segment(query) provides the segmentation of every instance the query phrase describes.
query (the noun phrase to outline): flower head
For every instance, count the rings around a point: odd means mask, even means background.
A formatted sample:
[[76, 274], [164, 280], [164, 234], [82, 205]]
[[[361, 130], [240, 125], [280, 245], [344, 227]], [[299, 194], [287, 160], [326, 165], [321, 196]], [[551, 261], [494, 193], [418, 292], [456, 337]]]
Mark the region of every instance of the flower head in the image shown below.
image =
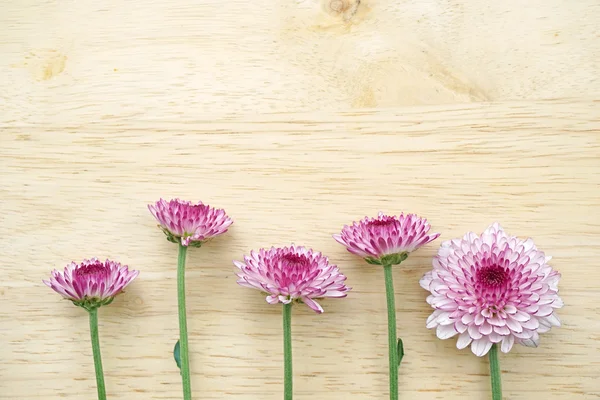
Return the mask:
[[409, 253], [434, 240], [438, 237], [440, 233], [428, 234], [430, 226], [426, 219], [422, 219], [413, 214], [402, 214], [398, 216], [388, 216], [380, 212], [377, 218], [366, 217], [362, 220], [354, 223], [350, 226], [345, 225], [340, 234], [333, 235], [335, 240], [347, 247], [348, 251], [363, 258], [368, 262], [374, 264], [386, 264], [397, 265], [406, 259]]
[[226, 232], [228, 228], [233, 222], [226, 214], [223, 209], [216, 209], [202, 203], [194, 204], [188, 201], [184, 201], [177, 199], [166, 201], [161, 199], [154, 205], [148, 205], [150, 211], [159, 223], [159, 226], [166, 235], [168, 240], [174, 243], [180, 243], [184, 246], [193, 245], [191, 246], [200, 247], [205, 242], [214, 237]]
[[84, 260], [80, 265], [73, 262], [66, 267], [63, 272], [54, 270], [49, 280], [43, 282], [65, 298], [70, 300], [76, 305], [91, 310], [111, 303], [118, 294], [138, 276], [139, 271], [131, 270], [117, 262], [109, 260], [103, 262], [95, 258]]
[[433, 262], [433, 270], [427, 273], [420, 281], [421, 286], [432, 293], [426, 300], [435, 310], [427, 321], [427, 328], [437, 328], [437, 336], [442, 340], [458, 335], [457, 348], [462, 349], [469, 345], [474, 354], [484, 356], [494, 343], [501, 343], [502, 352], [509, 352], [515, 342], [532, 347], [537, 347], [540, 333], [546, 332], [553, 326], [561, 326], [555, 310], [563, 306], [557, 287], [561, 275], [547, 264], [551, 257], [546, 257], [542, 251], [538, 250], [531, 239], [523, 240], [507, 235], [497, 222], [480, 236], [468, 232], [463, 238], [444, 242]]
[[319, 253], [301, 246], [293, 246], [289, 247], [253, 250], [249, 256], [244, 256], [244, 262], [233, 261], [235, 265], [240, 271], [236, 274], [239, 278], [237, 282], [241, 286], [258, 289], [268, 294], [265, 300], [271, 304], [282, 303], [288, 304], [295, 300], [301, 301], [318, 313], [322, 313], [324, 309], [313, 299], [329, 297], [346, 297], [349, 289], [344, 283], [346, 277], [341, 273], [336, 265], [329, 264], [328, 258]]

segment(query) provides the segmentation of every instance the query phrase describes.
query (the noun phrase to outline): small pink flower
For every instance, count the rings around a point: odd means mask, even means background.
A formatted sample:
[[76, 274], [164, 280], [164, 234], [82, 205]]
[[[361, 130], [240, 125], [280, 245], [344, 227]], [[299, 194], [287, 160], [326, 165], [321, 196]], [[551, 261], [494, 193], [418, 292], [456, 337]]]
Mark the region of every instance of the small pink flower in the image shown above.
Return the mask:
[[101, 262], [96, 257], [78, 264], [73, 262], [66, 267], [63, 272], [54, 270], [49, 280], [42, 281], [52, 289], [77, 305], [88, 309], [110, 304], [117, 295], [138, 276], [139, 271], [131, 270], [117, 262], [109, 260]]
[[501, 343], [501, 350], [507, 354], [515, 342], [532, 347], [537, 347], [540, 333], [547, 332], [553, 326], [561, 326], [555, 311], [564, 305], [558, 294], [558, 283], [561, 275], [547, 264], [551, 257], [546, 257], [543, 251], [538, 250], [531, 239], [523, 240], [507, 235], [496, 222], [480, 236], [470, 232], [462, 238], [444, 242], [433, 262], [433, 270], [427, 273], [420, 281], [421, 286], [432, 293], [426, 300], [435, 310], [427, 321], [427, 328], [437, 328], [437, 336], [443, 340], [458, 335], [457, 348], [462, 349], [471, 344], [471, 351], [478, 356], [486, 355], [494, 343]]
[[168, 240], [175, 243], [181, 242], [183, 246], [192, 245], [199, 248], [203, 243], [212, 238], [226, 232], [228, 228], [233, 222], [226, 214], [223, 209], [216, 209], [202, 203], [194, 204], [188, 201], [184, 201], [177, 199], [166, 201], [161, 199], [154, 205], [148, 205], [150, 211], [159, 223], [159, 226], [166, 235]]
[[245, 287], [258, 289], [268, 294], [266, 301], [271, 304], [281, 303], [288, 304], [295, 300], [301, 301], [318, 313], [322, 313], [323, 309], [314, 299], [330, 297], [337, 298], [346, 297], [350, 288], [346, 287], [344, 283], [346, 277], [341, 273], [336, 265], [329, 264], [328, 258], [319, 253], [304, 247], [291, 245], [291, 247], [264, 249], [257, 251], [252, 251], [249, 256], [244, 256], [244, 262], [234, 261], [235, 266], [241, 270], [236, 274], [239, 278], [238, 284]]
[[411, 252], [436, 239], [440, 234], [428, 234], [430, 226], [426, 219], [422, 219], [413, 214], [402, 214], [398, 216], [387, 216], [380, 212], [377, 218], [366, 217], [362, 220], [354, 223], [350, 226], [344, 225], [341, 234], [333, 235], [336, 241], [346, 246], [348, 251], [365, 259], [369, 262], [375, 264], [382, 264], [382, 257], [391, 256], [386, 262], [390, 262], [395, 265], [403, 261]]

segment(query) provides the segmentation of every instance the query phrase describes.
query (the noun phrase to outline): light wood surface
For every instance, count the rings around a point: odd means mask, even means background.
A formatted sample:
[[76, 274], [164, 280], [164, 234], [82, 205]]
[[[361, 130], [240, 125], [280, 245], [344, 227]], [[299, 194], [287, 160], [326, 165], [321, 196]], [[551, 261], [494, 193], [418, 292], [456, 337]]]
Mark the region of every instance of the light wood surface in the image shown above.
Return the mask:
[[[519, 347], [501, 359], [507, 400], [597, 398], [600, 344], [598, 315], [600, 168], [599, 104], [555, 101], [484, 105], [434, 106], [354, 113], [319, 113], [249, 117], [226, 121], [105, 123], [86, 126], [9, 127], [2, 130], [2, 250], [0, 399], [92, 399], [95, 393], [86, 314], [43, 286], [40, 279], [69, 261], [94, 256], [115, 258], [143, 271], [129, 291], [99, 313], [108, 392], [113, 399], [180, 399], [179, 375], [170, 353], [177, 336], [175, 281], [176, 246], [166, 241], [145, 206], [159, 197], [181, 196], [225, 208], [235, 221], [229, 233], [206, 246], [189, 252], [187, 275], [194, 390], [198, 399], [281, 399], [282, 355], [280, 307], [267, 305], [260, 293], [236, 286], [231, 260], [259, 246], [303, 244], [325, 252], [346, 273], [353, 290], [346, 299], [324, 301], [325, 314], [318, 315], [303, 307], [293, 309], [296, 399], [385, 399], [387, 391], [386, 321], [382, 271], [350, 255], [330, 237], [345, 223], [380, 210], [391, 212], [410, 211], [426, 216], [445, 241], [499, 220], [511, 234], [533, 237], [539, 247], [554, 257], [551, 264], [563, 274], [560, 287], [566, 306], [560, 314], [565, 325], [544, 335], [539, 349]], [[415, 253], [395, 272], [400, 336], [405, 339], [406, 355], [401, 368], [400, 385], [403, 399], [488, 399], [488, 362], [456, 348], [453, 340], [441, 341], [423, 325], [430, 310], [417, 280], [428, 270], [439, 241]]]
[[96, 2], [69, 0], [5, 0], [0, 15], [0, 96], [7, 104], [0, 121], [27, 123], [75, 123], [85, 121], [166, 117], [172, 119], [225, 116], [243, 113], [321, 110], [549, 98], [598, 98], [600, 94], [600, 41], [599, 37], [600, 3], [596, 0], [509, 0], [505, 1], [403, 0], [346, 0], [258, 0], [134, 1], [112, 0]]
[[415, 212], [428, 218], [443, 237], [415, 254], [395, 273], [400, 334], [407, 348], [400, 375], [401, 399], [489, 399], [488, 362], [456, 348], [453, 340], [440, 341], [423, 324], [430, 311], [418, 283], [441, 242], [499, 220], [511, 234], [533, 237], [563, 275], [559, 288], [566, 305], [560, 314], [565, 325], [543, 336], [540, 349], [517, 348], [501, 358], [506, 400], [600, 399], [599, 237], [600, 173], [600, 5], [597, 0], [471, 1], [434, 0], [148, 1], [59, 1], [5, 0], [0, 12], [0, 228], [0, 400], [94, 399], [95, 389], [87, 316], [40, 283], [52, 269], [91, 256], [115, 258], [142, 272], [125, 295], [100, 311], [100, 329], [109, 399], [181, 399], [180, 376], [171, 355], [177, 332], [175, 280], [176, 249], [157, 228], [145, 205], [161, 197], [177, 196], [225, 208], [235, 221], [229, 233], [201, 249], [188, 252], [188, 306], [195, 399], [273, 400], [282, 398], [281, 308], [267, 305], [260, 293], [236, 286], [232, 260], [259, 246], [304, 244], [325, 252], [347, 275], [353, 290], [347, 299], [323, 301], [323, 316], [298, 306], [293, 311], [296, 400], [379, 400], [387, 398], [387, 338], [383, 272], [350, 255], [330, 237], [347, 222], [379, 212]]

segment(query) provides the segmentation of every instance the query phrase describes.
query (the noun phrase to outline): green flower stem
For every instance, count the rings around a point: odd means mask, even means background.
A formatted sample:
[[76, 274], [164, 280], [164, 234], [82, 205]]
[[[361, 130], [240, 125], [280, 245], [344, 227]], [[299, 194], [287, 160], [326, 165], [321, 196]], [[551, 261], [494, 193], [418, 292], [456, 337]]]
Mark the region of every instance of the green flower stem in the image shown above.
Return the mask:
[[283, 325], [284, 347], [284, 400], [292, 400], [293, 394], [293, 381], [292, 358], [292, 349], [291, 326], [292, 303], [287, 304], [283, 304]]
[[395, 298], [392, 271], [392, 265], [384, 265], [385, 282], [387, 303], [388, 319], [388, 336], [389, 358], [389, 378], [390, 400], [398, 400], [398, 356], [397, 343], [396, 320]]
[[98, 308], [89, 309], [89, 315], [90, 331], [92, 346], [94, 362], [96, 377], [98, 397], [99, 400], [106, 400], [106, 393], [100, 348], [98, 328]]
[[493, 344], [489, 352], [490, 372], [491, 377], [492, 397], [493, 400], [502, 400], [501, 377], [501, 372], [500, 368], [497, 344]]
[[177, 276], [178, 304], [179, 320], [180, 342], [181, 371], [183, 390], [183, 396], [184, 400], [191, 400], [192, 398], [190, 372], [187, 327], [185, 289], [185, 266], [187, 247], [180, 243], [179, 246]]

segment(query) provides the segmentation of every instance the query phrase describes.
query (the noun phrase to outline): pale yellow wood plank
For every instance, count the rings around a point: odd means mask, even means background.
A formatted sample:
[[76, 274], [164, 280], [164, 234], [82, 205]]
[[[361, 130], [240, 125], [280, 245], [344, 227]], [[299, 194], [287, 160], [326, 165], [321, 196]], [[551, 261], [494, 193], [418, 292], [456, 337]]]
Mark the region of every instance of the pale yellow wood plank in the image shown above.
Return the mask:
[[[554, 257], [552, 264], [564, 274], [560, 286], [566, 306], [560, 314], [565, 326], [543, 336], [540, 349], [517, 348], [502, 358], [506, 399], [598, 399], [599, 346], [598, 287], [600, 176], [600, 114], [598, 103], [556, 101], [426, 107], [356, 113], [279, 114], [214, 121], [183, 121], [152, 118], [87, 125], [65, 120], [61, 125], [8, 126], [0, 131], [1, 210], [0, 351], [0, 398], [25, 400], [94, 398], [93, 368], [85, 312], [63, 301], [40, 282], [51, 269], [88, 256], [115, 258], [143, 271], [127, 293], [101, 311], [101, 336], [110, 399], [180, 399], [179, 376], [170, 353], [177, 336], [175, 286], [176, 248], [165, 240], [145, 206], [159, 196], [198, 199], [225, 208], [236, 221], [229, 233], [199, 250], [189, 251], [188, 292], [194, 388], [198, 399], [281, 399], [281, 309], [267, 305], [259, 293], [236, 286], [231, 261], [254, 247], [295, 243], [319, 248], [341, 266], [354, 290], [347, 299], [324, 301], [326, 313], [319, 316], [300, 306], [293, 311], [296, 399], [384, 399], [387, 392], [386, 321], [382, 271], [351, 256], [329, 236], [350, 220], [382, 210], [389, 212], [411, 211], [427, 216], [445, 240], [472, 230], [480, 231], [498, 219], [511, 234], [534, 237], [538, 246]], [[403, 399], [488, 399], [487, 363], [468, 352], [455, 350], [454, 341], [439, 341], [423, 324], [430, 311], [418, 282], [437, 249], [439, 241], [414, 254], [405, 265], [395, 271], [400, 332], [408, 352], [401, 368], [400, 385]]]
[[597, 0], [474, 1], [434, 0], [361, 0], [266, 0], [136, 1], [108, 0], [103, 2], [12, 0], [4, 2], [0, 16], [0, 104], [4, 102], [0, 121], [59, 123], [78, 120], [128, 119], [146, 116], [184, 118], [261, 112], [319, 110], [525, 99], [578, 97], [597, 98], [600, 94], [600, 41], [597, 36], [600, 6]]

